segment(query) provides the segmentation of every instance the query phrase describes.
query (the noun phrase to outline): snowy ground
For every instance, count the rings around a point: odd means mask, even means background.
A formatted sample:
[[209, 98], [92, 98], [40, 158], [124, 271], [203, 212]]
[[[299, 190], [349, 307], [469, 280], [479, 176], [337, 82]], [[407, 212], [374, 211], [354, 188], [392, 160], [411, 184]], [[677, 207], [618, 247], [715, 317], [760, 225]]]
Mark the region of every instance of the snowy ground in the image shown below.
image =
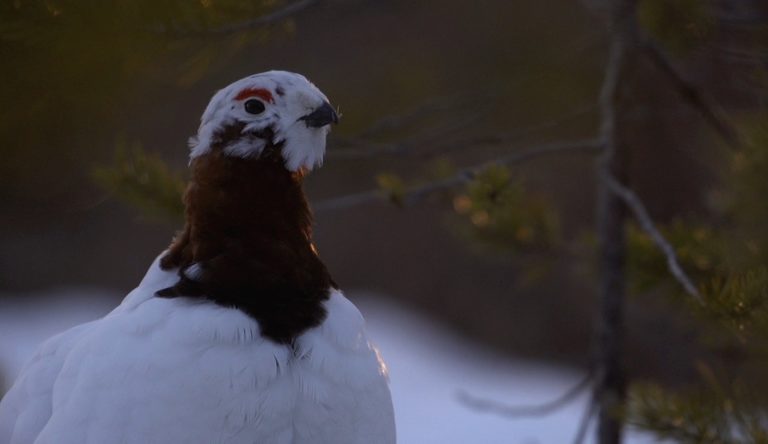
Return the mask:
[[[583, 376], [577, 372], [540, 363], [503, 357], [465, 340], [445, 328], [382, 299], [351, 292], [351, 297], [360, 307], [368, 322], [370, 335], [381, 351], [389, 367], [400, 444], [463, 443], [496, 444], [560, 444], [572, 441], [585, 406], [586, 395], [550, 416], [538, 418], [505, 418], [471, 409], [459, 402], [457, 395], [460, 391], [514, 405], [538, 404], [558, 396]], [[7, 387], [39, 343], [49, 336], [71, 326], [103, 315], [112, 308], [101, 298], [91, 297], [102, 292], [81, 289], [56, 292], [42, 305], [40, 295], [33, 295], [12, 305], [0, 305], [0, 372]], [[651, 443], [655, 440], [631, 433], [628, 441], [633, 444]]]

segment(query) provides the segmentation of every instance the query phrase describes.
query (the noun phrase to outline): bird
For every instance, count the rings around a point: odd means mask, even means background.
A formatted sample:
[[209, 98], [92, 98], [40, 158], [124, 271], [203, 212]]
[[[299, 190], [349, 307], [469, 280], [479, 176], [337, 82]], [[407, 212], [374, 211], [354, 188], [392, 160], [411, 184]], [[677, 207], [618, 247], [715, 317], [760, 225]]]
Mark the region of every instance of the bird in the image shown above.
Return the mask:
[[0, 444], [206, 443], [312, 444], [393, 444], [397, 438], [387, 369], [376, 347], [369, 341], [361, 312], [345, 297], [320, 258], [312, 238], [313, 216], [302, 187], [305, 175], [322, 165], [329, 130], [340, 118], [321, 90], [299, 73], [272, 70], [242, 78], [215, 93], [203, 113], [197, 135], [190, 139], [190, 179], [184, 195], [185, 225], [154, 261], [141, 281], [118, 306], [102, 318], [73, 327], [43, 342], [0, 403]]

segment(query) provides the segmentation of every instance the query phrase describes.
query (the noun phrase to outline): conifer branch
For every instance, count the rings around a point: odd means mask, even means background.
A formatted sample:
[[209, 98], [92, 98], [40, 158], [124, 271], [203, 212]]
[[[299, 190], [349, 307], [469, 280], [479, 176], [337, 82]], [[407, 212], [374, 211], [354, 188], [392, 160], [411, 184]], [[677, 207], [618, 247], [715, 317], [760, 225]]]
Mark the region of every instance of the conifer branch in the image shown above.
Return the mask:
[[[600, 142], [594, 139], [581, 140], [583, 141], [553, 143], [534, 147], [512, 153], [484, 163], [462, 170], [450, 177], [410, 188], [405, 191], [399, 200], [405, 207], [418, 203], [431, 194], [435, 192], [455, 187], [473, 180], [478, 174], [495, 165], [511, 165], [549, 155], [566, 152], [598, 152], [601, 146]], [[377, 189], [362, 192], [319, 201], [313, 207], [315, 211], [323, 211], [348, 208], [373, 202], [387, 200], [386, 194]]]
[[657, 228], [644, 205], [640, 199], [633, 191], [619, 183], [615, 178], [604, 172], [601, 177], [610, 191], [622, 199], [638, 221], [641, 227], [651, 238], [656, 245], [666, 258], [668, 268], [673, 277], [677, 280], [687, 293], [696, 299], [699, 303], [705, 304], [700, 293], [680, 265], [673, 246], [668, 242]]

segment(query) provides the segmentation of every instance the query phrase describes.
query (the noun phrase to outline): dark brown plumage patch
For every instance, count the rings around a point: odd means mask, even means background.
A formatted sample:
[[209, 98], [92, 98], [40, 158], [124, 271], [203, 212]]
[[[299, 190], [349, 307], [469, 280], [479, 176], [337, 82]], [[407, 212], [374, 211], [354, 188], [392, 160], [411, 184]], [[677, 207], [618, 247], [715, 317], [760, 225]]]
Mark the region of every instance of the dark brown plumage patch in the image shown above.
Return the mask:
[[219, 140], [212, 152], [194, 159], [192, 163], [192, 178], [185, 194], [186, 224], [160, 262], [163, 269], [179, 268], [179, 282], [157, 293], [161, 297], [189, 297], [209, 299], [221, 305], [240, 309], [258, 321], [263, 335], [279, 343], [288, 343], [307, 329], [319, 325], [326, 315], [322, 302], [328, 298], [330, 288], [335, 286], [328, 271], [315, 252], [311, 238], [312, 217], [302, 187], [302, 173], [293, 173], [285, 169], [279, 146], [270, 144], [260, 157], [252, 159], [233, 158], [222, 154], [223, 141], [239, 133], [239, 128], [224, 128], [219, 135]]

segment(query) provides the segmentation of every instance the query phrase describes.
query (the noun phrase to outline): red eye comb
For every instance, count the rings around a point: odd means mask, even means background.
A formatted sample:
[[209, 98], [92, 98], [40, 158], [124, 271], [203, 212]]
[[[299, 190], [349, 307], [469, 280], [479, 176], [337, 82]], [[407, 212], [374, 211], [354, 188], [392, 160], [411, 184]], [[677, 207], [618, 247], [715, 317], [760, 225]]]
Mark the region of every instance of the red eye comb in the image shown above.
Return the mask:
[[235, 100], [243, 100], [252, 97], [257, 97], [261, 99], [266, 102], [274, 103], [274, 99], [270, 91], [266, 89], [258, 88], [246, 88], [241, 91], [236, 95]]

